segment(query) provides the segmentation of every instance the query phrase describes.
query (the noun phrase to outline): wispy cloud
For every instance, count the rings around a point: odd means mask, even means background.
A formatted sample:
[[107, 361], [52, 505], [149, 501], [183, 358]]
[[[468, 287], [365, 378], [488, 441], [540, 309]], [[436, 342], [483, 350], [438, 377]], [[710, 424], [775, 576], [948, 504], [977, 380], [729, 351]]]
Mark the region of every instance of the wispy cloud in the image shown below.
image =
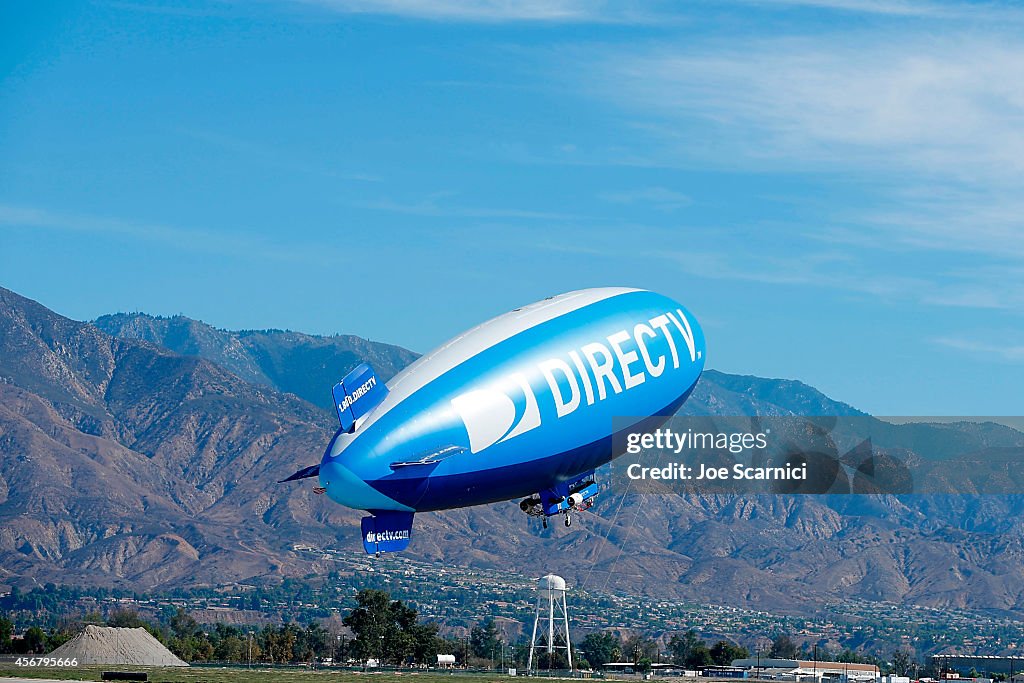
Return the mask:
[[581, 22], [638, 21], [644, 16], [633, 7], [632, 3], [588, 2], [584, 0], [299, 0], [304, 3], [317, 5], [329, 10], [343, 13], [391, 15], [428, 20], [494, 23], [499, 22]]
[[[306, 4], [315, 5], [338, 13], [387, 15], [424, 20], [488, 23], [511, 22], [588, 23], [662, 23], [685, 20], [693, 9], [691, 5], [655, 0], [624, 2], [568, 0], [295, 0]], [[836, 12], [895, 17], [938, 18], [950, 19], [975, 17], [981, 12], [1011, 16], [1016, 14], [992, 4], [983, 8], [965, 2], [935, 2], [927, 0], [734, 0], [731, 4], [753, 6], [770, 11], [783, 11], [793, 9], [813, 9]]]
[[[802, 231], [803, 242], [787, 242], [798, 258], [768, 252], [737, 268], [735, 255], [703, 275], [783, 283], [793, 282], [894, 296], [931, 305], [1024, 311], [1024, 281], [994, 274], [1024, 269], [1024, 40], [1024, 34], [991, 21], [1000, 12], [1012, 13], [1019, 25], [1021, 13], [1001, 6], [979, 6], [971, 22], [944, 21], [959, 4], [782, 0], [755, 4], [782, 7], [810, 6], [891, 14], [929, 14], [940, 19], [941, 30], [931, 31], [915, 20], [886, 22], [871, 30], [791, 30], [786, 36], [763, 32], [742, 42], [699, 39], [682, 44], [657, 43], [566, 52], [569, 62], [579, 69], [585, 93], [614, 105], [630, 117], [632, 126], [646, 135], [634, 144], [631, 154], [668, 167], [711, 167], [721, 171], [811, 175], [838, 198], [832, 204], [804, 195], [798, 200], [814, 221], [797, 230], [789, 223], [788, 237]], [[825, 268], [806, 263], [798, 255], [815, 253], [825, 245], [845, 246], [856, 259]], [[958, 260], [978, 266], [953, 272], [947, 265]], [[910, 268], [899, 253], [914, 254], [919, 264]]]
[[[708, 280], [756, 283], [771, 286], [834, 291], [891, 304], [1011, 312], [1024, 312], [1024, 266], [989, 263], [970, 264], [961, 257], [962, 266], [950, 267], [944, 256], [926, 260], [918, 253], [912, 257], [894, 252], [881, 264], [872, 244], [852, 249], [841, 243], [830, 244], [793, 226], [766, 224], [735, 230], [724, 227], [677, 227], [614, 223], [599, 227], [580, 224], [560, 224], [556, 238], [539, 228], [515, 233], [519, 241], [525, 240], [538, 249], [598, 259], [631, 260], [644, 263], [667, 262], [683, 274]], [[621, 241], [627, 233], [634, 245], [663, 245], [655, 249], [634, 248], [623, 252]], [[684, 241], [688, 248], [672, 248]], [[916, 265], [908, 265], [907, 258], [914, 258]]]
[[541, 211], [522, 208], [471, 207], [458, 205], [443, 201], [457, 194], [450, 192], [433, 193], [422, 199], [411, 201], [397, 201], [390, 199], [348, 201], [349, 205], [360, 208], [421, 216], [440, 217], [481, 218], [502, 218], [531, 220], [579, 220], [585, 217], [568, 213]]
[[329, 262], [330, 255], [321, 248], [281, 244], [251, 234], [193, 229], [77, 213], [54, 212], [43, 208], [4, 204], [0, 204], [0, 230], [46, 230], [112, 236], [128, 240], [154, 243], [184, 251], [279, 261]]
[[626, 204], [640, 204], [647, 205], [662, 211], [672, 211], [692, 204], [692, 198], [683, 193], [658, 186], [643, 188], [603, 194], [601, 198], [610, 202]]
[[1024, 281], [1024, 182], [1017, 187], [1009, 177], [1000, 185], [993, 183], [956, 183], [933, 178], [928, 185], [920, 177], [906, 177], [877, 192], [865, 206], [837, 206], [832, 211], [831, 223], [824, 228], [804, 233], [812, 240], [854, 249], [913, 255], [918, 259], [929, 253], [956, 254], [961, 261], [972, 263], [971, 267], [946, 271], [960, 280], [984, 280], [999, 292], [1013, 291], [1007, 284]]
[[243, 159], [247, 164], [254, 163], [282, 170], [291, 173], [307, 175], [316, 175], [344, 181], [373, 182], [381, 182], [382, 178], [376, 175], [357, 171], [349, 171], [332, 166], [298, 159], [294, 151], [280, 148], [264, 141], [256, 141], [245, 139], [219, 131], [180, 126], [173, 128], [174, 132]]
[[683, 48], [652, 48], [604, 58], [596, 64], [595, 89], [624, 107], [652, 117], [687, 140], [711, 132], [720, 143], [732, 139], [723, 158], [754, 164], [782, 163], [818, 167], [906, 168], [958, 178], [989, 179], [1024, 170], [1024, 42], [1015, 35], [968, 36], [966, 32], [955, 39], [869, 33], [759, 39], [740, 46], [706, 43]]
[[957, 2], [934, 2], [926, 0], [746, 0], [746, 4], [755, 5], [774, 9], [790, 7], [797, 8], [812, 8], [862, 14], [875, 14], [898, 17], [937, 18], [960, 18], [974, 16], [981, 12], [997, 12], [1001, 9], [993, 4], [985, 7]]
[[950, 337], [943, 337], [932, 340], [936, 344], [946, 347], [1004, 361], [1017, 362], [1024, 362], [1024, 344], [1017, 344], [1015, 339], [1005, 344], [993, 343], [989, 341], [981, 341]]
[[[668, 249], [632, 251], [625, 257], [621, 248], [613, 244], [601, 245], [591, 235], [589, 240], [576, 243], [564, 240], [557, 243], [538, 241], [539, 248], [585, 255], [620, 259], [626, 257], [647, 262], [658, 260], [668, 261], [685, 274], [710, 280], [727, 280], [762, 284], [822, 288], [875, 296], [895, 300], [922, 300], [927, 293], [935, 291], [937, 284], [931, 279], [897, 274], [879, 275], [847, 255], [832, 251], [805, 252], [791, 255], [765, 253], [750, 250], [701, 248], [696, 246], [685, 251]], [[636, 226], [630, 226], [629, 232], [643, 231]], [[618, 228], [620, 234], [626, 230]]]

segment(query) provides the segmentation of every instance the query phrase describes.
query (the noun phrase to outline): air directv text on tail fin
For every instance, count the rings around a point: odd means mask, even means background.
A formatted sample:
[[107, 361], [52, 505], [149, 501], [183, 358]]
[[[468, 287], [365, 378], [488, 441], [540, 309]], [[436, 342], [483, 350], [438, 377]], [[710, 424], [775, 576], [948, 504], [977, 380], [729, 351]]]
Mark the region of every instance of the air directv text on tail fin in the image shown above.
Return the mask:
[[370, 364], [362, 363], [345, 376], [343, 380], [334, 386], [332, 392], [342, 431], [353, 432], [357, 420], [368, 413], [381, 403], [388, 394], [388, 387], [377, 378]]

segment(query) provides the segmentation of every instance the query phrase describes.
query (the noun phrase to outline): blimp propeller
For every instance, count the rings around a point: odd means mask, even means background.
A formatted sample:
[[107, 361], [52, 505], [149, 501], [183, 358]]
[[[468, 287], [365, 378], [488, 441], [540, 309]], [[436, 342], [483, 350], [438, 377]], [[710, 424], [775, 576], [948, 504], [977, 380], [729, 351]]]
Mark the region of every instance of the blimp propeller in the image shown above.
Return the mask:
[[594, 472], [591, 471], [578, 476], [567, 482], [561, 482], [521, 501], [520, 506], [521, 510], [531, 517], [542, 517], [543, 525], [547, 529], [547, 518], [560, 514], [564, 515], [564, 526], [571, 527], [571, 512], [576, 511], [582, 512], [592, 507], [594, 498], [599, 493], [599, 487], [594, 478]]

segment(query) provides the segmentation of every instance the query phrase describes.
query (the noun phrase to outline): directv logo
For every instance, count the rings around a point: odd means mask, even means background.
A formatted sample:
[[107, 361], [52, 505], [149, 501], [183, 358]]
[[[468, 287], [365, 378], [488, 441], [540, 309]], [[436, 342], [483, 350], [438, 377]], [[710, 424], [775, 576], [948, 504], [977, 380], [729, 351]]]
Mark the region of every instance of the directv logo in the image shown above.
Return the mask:
[[340, 411], [345, 411], [351, 406], [360, 398], [376, 386], [377, 382], [376, 375], [370, 377], [367, 381], [350, 394], [346, 395], [338, 407]]
[[382, 543], [394, 541], [410, 540], [410, 531], [409, 529], [395, 531], [387, 530], [375, 532], [371, 531], [366, 534], [366, 543]]
[[[691, 325], [681, 309], [662, 314], [596, 341], [568, 351], [563, 356], [543, 360], [535, 367], [548, 386], [558, 419], [565, 417], [584, 405], [590, 406], [661, 376], [670, 368], [679, 369], [684, 361], [695, 362], [703, 355], [696, 347]], [[513, 373], [492, 385], [458, 395], [450, 402], [466, 426], [472, 454], [495, 445], [541, 426], [541, 415], [535, 393], [524, 373]], [[653, 352], [656, 346], [662, 349], [661, 353]]]
[[[672, 369], [679, 369], [684, 358], [676, 341], [681, 341], [690, 362], [696, 362], [702, 355], [697, 349], [691, 325], [681, 309], [676, 309], [634, 325], [632, 330], [624, 329], [607, 336], [605, 341], [596, 341], [566, 353], [571, 364], [562, 358], [552, 358], [541, 363], [539, 367], [551, 391], [558, 417], [562, 418], [576, 411], [584, 401], [587, 406], [643, 384], [650, 378], [660, 377], [666, 370], [670, 359]], [[663, 340], [669, 353], [653, 354], [649, 343]]]
[[489, 387], [464, 393], [451, 400], [451, 404], [463, 420], [469, 436], [471, 453], [476, 453], [496, 443], [507, 440], [540, 426], [541, 419], [536, 397], [526, 377], [521, 373], [514, 373]]

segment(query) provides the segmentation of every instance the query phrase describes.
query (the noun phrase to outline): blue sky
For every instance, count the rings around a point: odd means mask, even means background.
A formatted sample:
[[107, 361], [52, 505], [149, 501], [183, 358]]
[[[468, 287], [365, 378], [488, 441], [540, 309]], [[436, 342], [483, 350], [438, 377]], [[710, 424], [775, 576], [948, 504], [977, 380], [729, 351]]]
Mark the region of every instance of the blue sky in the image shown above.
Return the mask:
[[874, 414], [1021, 415], [1024, 402], [1024, 8], [1010, 3], [937, 3], [908, 0], [798, 0], [672, 3], [539, 1], [367, 0], [154, 3], [143, 1], [3, 4], [0, 34], [0, 283], [77, 320], [123, 310], [188, 315], [225, 328], [288, 328], [317, 333], [349, 332], [423, 351], [487, 317], [554, 293], [590, 286], [627, 285], [659, 290], [688, 305], [706, 329], [710, 367], [733, 372], [800, 379]]

